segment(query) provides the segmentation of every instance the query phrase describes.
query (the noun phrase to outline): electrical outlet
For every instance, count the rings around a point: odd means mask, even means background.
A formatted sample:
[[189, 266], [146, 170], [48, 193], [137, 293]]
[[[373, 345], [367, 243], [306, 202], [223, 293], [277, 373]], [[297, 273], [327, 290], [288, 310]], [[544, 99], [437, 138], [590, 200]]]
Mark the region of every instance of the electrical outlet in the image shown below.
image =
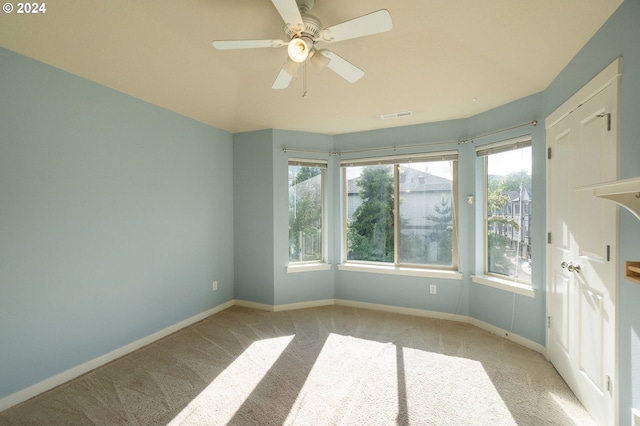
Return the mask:
[[218, 283], [217, 281], [213, 281], [212, 286], [213, 291], [216, 291], [218, 288]]
[[435, 295], [436, 293], [436, 286], [437, 285], [433, 284], [431, 285], [430, 286], [430, 294]]

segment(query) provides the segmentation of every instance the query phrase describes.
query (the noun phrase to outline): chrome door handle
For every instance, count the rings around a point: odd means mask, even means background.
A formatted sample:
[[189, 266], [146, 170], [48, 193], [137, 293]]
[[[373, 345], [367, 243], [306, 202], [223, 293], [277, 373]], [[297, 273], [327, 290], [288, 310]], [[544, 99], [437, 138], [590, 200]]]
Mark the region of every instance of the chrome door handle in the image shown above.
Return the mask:
[[564, 269], [568, 267], [572, 267], [572, 266], [571, 262], [567, 263], [566, 261], [562, 261], [560, 265], [562, 269], [563, 268]]
[[570, 263], [567, 268], [570, 272], [574, 272], [579, 273], [581, 272], [581, 268], [579, 264], [574, 265]]

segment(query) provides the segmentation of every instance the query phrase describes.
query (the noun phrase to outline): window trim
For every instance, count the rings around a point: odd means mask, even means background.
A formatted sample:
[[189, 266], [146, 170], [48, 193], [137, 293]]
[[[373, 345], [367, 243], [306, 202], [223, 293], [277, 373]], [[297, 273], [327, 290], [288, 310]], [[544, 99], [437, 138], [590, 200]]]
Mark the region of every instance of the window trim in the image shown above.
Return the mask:
[[476, 147], [476, 153], [477, 157], [486, 157], [490, 155], [500, 153], [532, 146], [532, 135], [526, 135], [520, 137], [509, 139]]
[[490, 275], [482, 274], [480, 275], [472, 275], [471, 278], [474, 283], [480, 284], [503, 290], [530, 297], [535, 297], [535, 291], [530, 284], [506, 279], [495, 275]]
[[443, 152], [423, 153], [376, 157], [371, 157], [341, 160], [340, 165], [341, 168], [355, 166], [378, 165], [392, 165], [402, 163], [438, 161], [444, 161], [449, 160], [454, 161], [458, 160], [458, 151], [441, 151]]
[[293, 273], [308, 272], [319, 271], [332, 270], [332, 264], [324, 262], [296, 262], [294, 263], [289, 263], [286, 268], [287, 273]]
[[337, 265], [338, 270], [343, 271], [347, 271], [373, 273], [393, 275], [411, 276], [457, 280], [462, 280], [464, 276], [461, 272], [451, 269], [439, 269], [424, 267], [417, 267], [399, 266], [388, 263], [381, 263], [379, 264], [372, 262], [367, 263], [354, 261], [350, 261]]
[[473, 282], [531, 297], [535, 297], [535, 293], [532, 280], [528, 282], [495, 273], [489, 272], [488, 247], [488, 213], [487, 209], [488, 189], [488, 157], [491, 155], [528, 147], [532, 147], [532, 134], [518, 137], [487, 144], [476, 147], [476, 156], [482, 160], [484, 201], [482, 209], [482, 237], [483, 269], [482, 273], [471, 276]]
[[331, 264], [327, 263], [327, 240], [326, 193], [326, 171], [328, 167], [328, 160], [320, 159], [312, 159], [290, 158], [288, 160], [287, 169], [291, 166], [319, 168], [321, 171], [321, 221], [322, 226], [321, 239], [321, 259], [308, 261], [292, 261], [288, 258], [287, 273], [304, 272], [310, 271], [325, 270], [331, 269]]
[[[342, 263], [338, 265], [338, 270], [355, 271], [431, 277], [437, 278], [462, 279], [463, 274], [459, 272], [459, 263], [458, 184], [458, 164], [459, 152], [455, 150], [379, 157], [372, 157], [340, 160], [342, 196], [342, 213], [341, 217], [342, 225], [342, 251], [341, 255]], [[452, 161], [452, 214], [453, 218], [452, 243], [453, 253], [451, 266], [412, 264], [399, 262], [399, 203], [400, 199], [399, 194], [400, 181], [399, 176], [399, 165], [417, 162], [435, 162], [438, 161]], [[347, 259], [348, 252], [347, 241], [347, 200], [348, 180], [345, 172], [348, 167], [369, 166], [375, 165], [392, 165], [394, 182], [394, 262], [372, 262]]]

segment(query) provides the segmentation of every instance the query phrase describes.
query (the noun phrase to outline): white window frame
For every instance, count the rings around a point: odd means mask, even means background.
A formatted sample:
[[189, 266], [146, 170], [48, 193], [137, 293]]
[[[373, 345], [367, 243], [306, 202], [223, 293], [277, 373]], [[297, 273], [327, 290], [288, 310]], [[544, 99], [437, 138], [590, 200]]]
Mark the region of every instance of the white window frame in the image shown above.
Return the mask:
[[[321, 222], [322, 226], [321, 237], [321, 259], [308, 261], [288, 261], [287, 269], [287, 273], [307, 272], [316, 271], [327, 270], [331, 269], [331, 265], [327, 263], [327, 228], [326, 205], [326, 173], [328, 165], [328, 160], [312, 159], [288, 158], [287, 170], [291, 166], [321, 168]], [[288, 227], [288, 232], [290, 231]]]
[[482, 234], [478, 239], [483, 242], [481, 248], [483, 260], [482, 271], [478, 274], [471, 277], [473, 282], [508, 291], [530, 297], [535, 297], [535, 293], [532, 282], [526, 282], [522, 281], [502, 275], [488, 272], [488, 215], [487, 208], [488, 186], [487, 159], [489, 155], [516, 149], [527, 147], [532, 147], [532, 135], [526, 135], [519, 137], [501, 141], [476, 147], [476, 155], [482, 164], [484, 200], [482, 208], [482, 221], [483, 225], [480, 227]]
[[[458, 271], [458, 248], [458, 232], [459, 228], [458, 219], [458, 151], [447, 151], [443, 152], [420, 153], [380, 157], [351, 159], [341, 160], [340, 165], [341, 169], [342, 193], [342, 251], [341, 255], [342, 263], [337, 266], [339, 270], [375, 273], [411, 276], [418, 276], [462, 280], [463, 274]], [[453, 164], [452, 200], [453, 222], [452, 244], [453, 250], [452, 266], [405, 264], [399, 262], [398, 236], [399, 232], [399, 186], [400, 182], [399, 171], [399, 164], [435, 161], [446, 161], [451, 160]], [[347, 260], [347, 183], [346, 168], [356, 166], [366, 166], [369, 165], [393, 165], [394, 175], [394, 262], [390, 263], [353, 260]]]

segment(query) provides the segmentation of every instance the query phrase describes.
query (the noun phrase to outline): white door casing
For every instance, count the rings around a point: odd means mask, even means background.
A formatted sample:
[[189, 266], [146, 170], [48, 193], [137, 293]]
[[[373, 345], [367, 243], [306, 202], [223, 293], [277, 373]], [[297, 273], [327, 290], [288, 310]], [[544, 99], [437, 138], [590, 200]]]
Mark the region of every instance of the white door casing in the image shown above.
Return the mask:
[[617, 260], [618, 220], [617, 207], [612, 203], [593, 197], [592, 192], [579, 189], [585, 186], [617, 179], [618, 169], [618, 91], [621, 60], [617, 60], [555, 112], [547, 118], [547, 148], [551, 150], [547, 170], [547, 220], [551, 241], [547, 248], [547, 310], [549, 318], [547, 333], [547, 347], [550, 360], [598, 424], [607, 425], [617, 424]]

